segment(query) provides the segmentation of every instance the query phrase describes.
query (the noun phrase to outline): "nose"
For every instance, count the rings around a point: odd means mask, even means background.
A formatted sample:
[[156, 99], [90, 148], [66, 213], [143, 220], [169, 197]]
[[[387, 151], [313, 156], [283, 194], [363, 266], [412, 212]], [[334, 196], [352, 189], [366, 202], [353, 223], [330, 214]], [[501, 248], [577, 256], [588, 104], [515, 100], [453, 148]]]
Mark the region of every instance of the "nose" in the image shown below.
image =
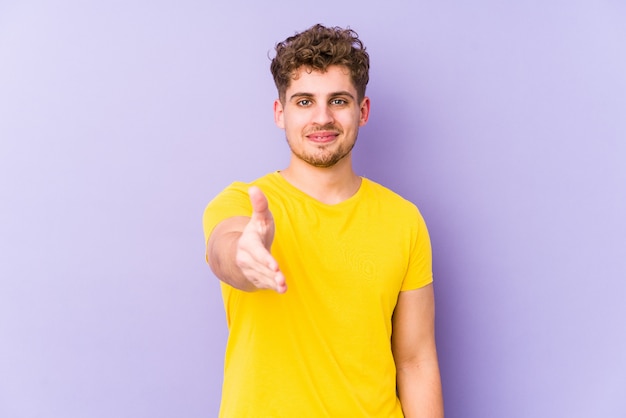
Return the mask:
[[320, 125], [326, 125], [332, 123], [334, 120], [333, 112], [329, 105], [325, 103], [317, 105], [315, 110], [313, 122]]

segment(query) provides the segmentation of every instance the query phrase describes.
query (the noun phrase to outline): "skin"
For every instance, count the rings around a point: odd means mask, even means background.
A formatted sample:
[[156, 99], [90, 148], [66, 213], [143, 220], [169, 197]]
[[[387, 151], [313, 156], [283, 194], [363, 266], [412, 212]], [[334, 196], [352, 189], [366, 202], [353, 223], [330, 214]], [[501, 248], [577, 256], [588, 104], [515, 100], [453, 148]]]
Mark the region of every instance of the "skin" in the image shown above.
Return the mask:
[[[274, 115], [277, 126], [284, 130], [291, 153], [290, 164], [281, 173], [288, 182], [319, 201], [329, 204], [336, 204], [352, 196], [360, 188], [361, 180], [353, 171], [351, 150], [356, 142], [359, 128], [367, 123], [371, 103], [368, 97], [359, 99], [346, 67], [332, 66], [323, 73], [302, 68], [296, 73], [282, 100], [278, 99], [274, 102]], [[421, 417], [436, 418], [443, 417], [443, 406], [434, 332], [434, 298], [432, 284], [422, 288], [400, 293], [392, 320], [393, 334], [391, 345], [397, 370], [397, 387], [405, 418]], [[251, 217], [234, 217], [221, 222], [214, 230], [207, 243], [207, 253], [210, 267], [219, 279], [242, 291], [255, 291], [261, 289], [271, 289], [279, 293], [287, 292], [287, 282], [270, 251], [275, 232], [273, 216], [269, 210], [267, 199], [259, 188], [251, 187], [249, 191], [253, 212]]]
[[436, 348], [434, 318], [435, 310], [433, 286], [431, 284], [422, 288], [401, 292], [399, 296], [392, 320], [392, 350], [397, 372], [397, 388], [400, 401], [406, 418], [443, 418], [444, 414], [443, 401], [439, 368]]
[[360, 186], [361, 179], [353, 171], [351, 150], [356, 142], [359, 128], [368, 122], [371, 101], [366, 97], [360, 100], [350, 78], [348, 70], [343, 67], [331, 66], [323, 73], [301, 69], [285, 92], [283, 100], [275, 100], [274, 105], [275, 122], [279, 128], [284, 129], [291, 152], [290, 166], [281, 172], [285, 179], [304, 192], [325, 203], [332, 204], [341, 202], [354, 194]]

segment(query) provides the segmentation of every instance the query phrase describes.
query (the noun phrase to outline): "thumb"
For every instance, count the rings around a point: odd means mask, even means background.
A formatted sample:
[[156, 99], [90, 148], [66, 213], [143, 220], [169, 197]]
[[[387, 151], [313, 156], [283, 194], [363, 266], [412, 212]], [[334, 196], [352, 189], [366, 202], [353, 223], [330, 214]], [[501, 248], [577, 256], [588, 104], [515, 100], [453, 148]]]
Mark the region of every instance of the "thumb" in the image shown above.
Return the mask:
[[248, 191], [253, 211], [252, 217], [258, 219], [258, 220], [265, 219], [267, 220], [272, 218], [269, 208], [268, 202], [266, 197], [261, 190], [261, 189], [256, 186], [251, 186]]
[[[269, 251], [273, 240], [274, 230], [273, 217], [269, 209], [268, 200], [260, 189], [253, 185], [249, 190], [249, 196], [253, 210], [250, 222], [246, 228], [255, 233], [259, 238], [264, 247]], [[274, 267], [270, 267], [277, 270], [277, 265]]]

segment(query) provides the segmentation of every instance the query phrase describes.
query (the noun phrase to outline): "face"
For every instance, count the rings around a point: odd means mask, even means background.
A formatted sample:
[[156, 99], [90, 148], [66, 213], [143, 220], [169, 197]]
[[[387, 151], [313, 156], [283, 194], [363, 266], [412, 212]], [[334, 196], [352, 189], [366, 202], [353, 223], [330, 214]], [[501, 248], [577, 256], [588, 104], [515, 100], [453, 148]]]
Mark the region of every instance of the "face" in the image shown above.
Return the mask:
[[286, 91], [284, 101], [276, 100], [274, 104], [275, 123], [284, 130], [293, 156], [300, 161], [316, 167], [328, 168], [335, 165], [349, 155], [356, 141], [359, 127], [366, 124], [369, 114], [370, 103], [368, 97], [359, 101], [347, 68], [339, 66], [330, 66], [326, 72], [309, 71], [305, 68], [299, 69]]

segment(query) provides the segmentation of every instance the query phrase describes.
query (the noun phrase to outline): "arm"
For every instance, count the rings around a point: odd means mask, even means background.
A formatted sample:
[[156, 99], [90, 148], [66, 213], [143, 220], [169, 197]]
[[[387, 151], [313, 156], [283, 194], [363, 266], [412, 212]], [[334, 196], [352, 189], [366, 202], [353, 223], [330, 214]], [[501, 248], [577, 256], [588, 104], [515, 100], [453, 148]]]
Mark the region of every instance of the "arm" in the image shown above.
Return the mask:
[[224, 282], [238, 289], [246, 291], [253, 291], [259, 289], [272, 289], [282, 294], [287, 290], [284, 276], [280, 271], [276, 260], [271, 256], [270, 252], [275, 230], [272, 214], [269, 210], [267, 200], [259, 188], [251, 187], [249, 191], [253, 212], [251, 217], [234, 217], [224, 220], [215, 227], [207, 242], [207, 258], [209, 265], [216, 276]]
[[434, 326], [434, 298], [433, 285], [429, 284], [423, 288], [401, 292], [393, 315], [392, 342], [392, 349], [397, 370], [397, 387], [402, 408], [406, 418], [443, 418], [443, 405], [440, 376], [435, 343]]

